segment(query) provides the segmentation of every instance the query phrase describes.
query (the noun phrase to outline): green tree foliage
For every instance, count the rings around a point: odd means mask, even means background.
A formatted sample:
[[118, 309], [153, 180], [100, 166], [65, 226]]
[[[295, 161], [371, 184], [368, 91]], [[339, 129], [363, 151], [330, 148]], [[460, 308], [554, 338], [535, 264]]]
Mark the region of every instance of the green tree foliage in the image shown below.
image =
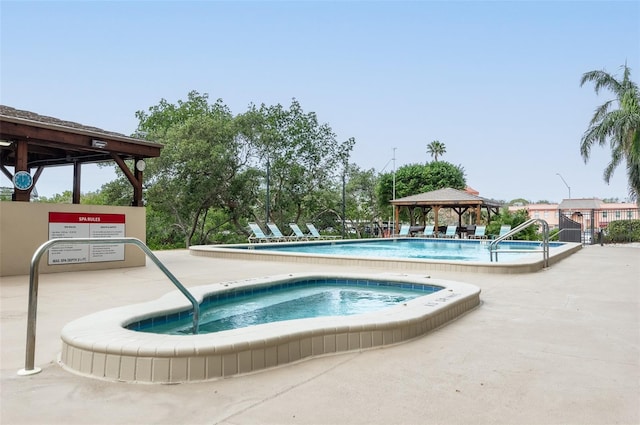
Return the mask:
[[[500, 232], [500, 227], [503, 225], [510, 225], [512, 229], [523, 223], [529, 219], [528, 212], [524, 209], [513, 212], [509, 212], [508, 208], [504, 208], [499, 214], [491, 217], [491, 222], [487, 225], [486, 234], [491, 235], [498, 235]], [[515, 234], [513, 238], [517, 240], [539, 240], [540, 236], [538, 233], [538, 226], [534, 224], [535, 225], [530, 226]]]
[[[464, 168], [459, 165], [457, 166], [445, 161], [439, 161], [426, 164], [411, 164], [400, 167], [397, 171], [395, 177], [395, 199], [440, 189], [445, 188], [452, 188], [462, 190], [466, 188], [466, 182]], [[388, 201], [393, 200], [393, 173], [387, 173], [380, 176], [376, 191], [378, 201], [378, 205], [381, 211], [385, 211], [390, 217], [392, 209]]]
[[[38, 198], [38, 202], [47, 203], [62, 203], [71, 204], [73, 199], [73, 195], [72, 191], [68, 190], [59, 194], [55, 194], [51, 197], [41, 196]], [[81, 200], [82, 202], [82, 197]]]
[[[148, 139], [162, 143], [164, 147], [159, 158], [150, 160], [144, 175], [145, 200], [148, 210], [148, 240], [150, 246], [169, 247], [225, 242], [247, 241], [246, 221], [265, 222], [267, 187], [269, 191], [270, 219], [285, 230], [286, 223], [319, 217], [326, 211], [337, 212], [340, 204], [336, 197], [326, 195], [335, 189], [336, 179], [354, 144], [353, 138], [340, 145], [328, 124], [320, 124], [314, 113], [305, 113], [295, 98], [289, 107], [262, 105], [258, 107], [251, 105], [245, 113], [234, 116], [221, 100], [210, 103], [207, 95], [192, 91], [185, 100], [172, 104], [163, 99], [158, 104], [136, 114], [140, 121], [138, 131], [146, 133]], [[120, 181], [105, 186], [110, 200], [115, 203], [130, 197], [130, 190]], [[333, 216], [333, 226], [339, 217]]]
[[601, 146], [609, 145], [611, 149], [611, 160], [604, 172], [604, 180], [608, 183], [616, 168], [622, 163], [626, 165], [630, 197], [640, 202], [640, 95], [637, 84], [630, 79], [630, 69], [626, 64], [622, 67], [623, 77], [619, 80], [607, 72], [598, 70], [587, 72], [581, 77], [581, 86], [588, 82], [594, 82], [594, 89], [597, 95], [603, 89], [607, 89], [614, 94], [615, 98], [607, 101], [596, 109], [587, 129], [581, 140], [580, 151], [585, 163], [589, 159], [593, 145], [597, 144]]
[[374, 169], [362, 170], [355, 164], [351, 164], [348, 169], [348, 180], [346, 186], [346, 216], [349, 228], [353, 230], [358, 238], [371, 236], [372, 232], [372, 225], [376, 218], [380, 216], [379, 210], [377, 206], [375, 190], [376, 174]]
[[606, 241], [614, 243], [640, 242], [640, 220], [617, 220], [608, 224], [606, 231]]
[[[160, 226], [158, 240], [167, 245], [175, 244], [175, 234], [182, 235], [184, 245], [212, 243], [211, 235], [225, 230], [225, 226], [232, 228], [241, 226], [241, 218], [252, 205], [256, 188], [254, 171], [246, 168], [248, 153], [241, 142], [240, 129], [230, 111], [220, 100], [210, 105], [207, 96], [191, 91], [186, 101], [179, 101], [177, 106], [163, 100], [157, 105], [149, 108], [149, 113], [140, 111], [136, 114], [140, 120], [139, 130], [147, 132], [150, 138], [164, 144], [161, 156], [150, 162], [145, 173], [148, 189], [146, 195], [147, 205], [153, 205], [153, 218]], [[210, 212], [220, 209], [227, 211], [226, 220], [219, 222], [211, 219]], [[155, 239], [157, 235], [149, 234], [151, 240]]]
[[446, 154], [446, 149], [445, 144], [437, 140], [433, 140], [430, 144], [427, 145], [427, 152], [434, 160], [434, 162], [438, 162], [438, 157], [444, 155], [445, 152]]
[[527, 199], [521, 198], [517, 198], [508, 202], [507, 205], [511, 206], [515, 205], [518, 206], [522, 206], [530, 204], [530, 203]]
[[[336, 137], [329, 125], [319, 123], [315, 113], [305, 113], [297, 100], [293, 99], [288, 109], [280, 105], [268, 106], [263, 104], [259, 107], [251, 106], [249, 111], [242, 118], [245, 123], [245, 135], [251, 143], [255, 157], [254, 166], [263, 171], [264, 181], [264, 195], [259, 197], [259, 207], [254, 212], [255, 220], [263, 222], [267, 220], [283, 226], [292, 221], [299, 221], [304, 217], [319, 216], [329, 214], [339, 218], [339, 205], [325, 196], [316, 195], [330, 189], [345, 168], [355, 140], [351, 139], [341, 144], [337, 142]], [[267, 183], [269, 191], [269, 217], [266, 217]]]

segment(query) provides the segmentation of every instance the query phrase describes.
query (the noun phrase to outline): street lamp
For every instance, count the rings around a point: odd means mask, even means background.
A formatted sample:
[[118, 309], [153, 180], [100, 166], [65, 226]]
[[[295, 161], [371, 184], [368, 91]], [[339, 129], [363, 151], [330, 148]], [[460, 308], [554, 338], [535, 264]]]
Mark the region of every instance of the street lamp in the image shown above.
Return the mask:
[[[395, 199], [396, 174], [395, 153], [397, 148], [394, 147], [393, 150], [393, 176], [392, 191], [392, 195], [394, 201]], [[395, 234], [395, 206], [394, 204], [392, 212], [393, 216], [392, 221], [392, 225], [391, 236], [393, 237]]]
[[571, 189], [565, 180], [560, 173], [556, 173], [562, 180], [568, 189], [569, 197], [568, 199], [571, 199]]

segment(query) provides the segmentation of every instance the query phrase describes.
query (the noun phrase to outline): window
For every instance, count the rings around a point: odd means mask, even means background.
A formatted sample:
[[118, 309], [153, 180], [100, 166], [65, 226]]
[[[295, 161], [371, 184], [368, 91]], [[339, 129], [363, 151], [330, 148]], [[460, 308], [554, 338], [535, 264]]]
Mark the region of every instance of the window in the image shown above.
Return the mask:
[[615, 213], [616, 219], [620, 219], [621, 213], [620, 215], [620, 211], [616, 211]]
[[607, 211], [602, 211], [602, 218], [605, 219], [607, 218]]

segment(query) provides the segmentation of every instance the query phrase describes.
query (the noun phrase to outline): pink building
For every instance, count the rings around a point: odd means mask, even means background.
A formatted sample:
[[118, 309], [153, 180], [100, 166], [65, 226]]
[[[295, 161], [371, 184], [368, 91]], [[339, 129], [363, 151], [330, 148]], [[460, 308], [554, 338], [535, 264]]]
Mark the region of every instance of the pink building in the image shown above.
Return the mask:
[[606, 228], [611, 221], [640, 219], [640, 210], [637, 204], [627, 203], [606, 203], [597, 198], [583, 198], [581, 199], [565, 199], [559, 204], [531, 204], [520, 206], [510, 206], [509, 211], [513, 212], [524, 209], [528, 212], [529, 217], [543, 219], [549, 224], [550, 229], [560, 228], [566, 230], [568, 235], [572, 231], [580, 231], [580, 240], [590, 242], [595, 240], [595, 234], [602, 229]]

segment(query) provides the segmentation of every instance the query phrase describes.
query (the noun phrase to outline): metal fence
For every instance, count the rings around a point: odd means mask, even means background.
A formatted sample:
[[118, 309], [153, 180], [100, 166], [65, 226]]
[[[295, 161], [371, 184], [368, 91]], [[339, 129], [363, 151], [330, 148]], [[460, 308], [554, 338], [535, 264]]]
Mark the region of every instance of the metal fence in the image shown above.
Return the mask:
[[559, 240], [562, 242], [575, 242], [579, 243], [582, 242], [582, 224], [567, 217], [560, 213], [559, 218]]

